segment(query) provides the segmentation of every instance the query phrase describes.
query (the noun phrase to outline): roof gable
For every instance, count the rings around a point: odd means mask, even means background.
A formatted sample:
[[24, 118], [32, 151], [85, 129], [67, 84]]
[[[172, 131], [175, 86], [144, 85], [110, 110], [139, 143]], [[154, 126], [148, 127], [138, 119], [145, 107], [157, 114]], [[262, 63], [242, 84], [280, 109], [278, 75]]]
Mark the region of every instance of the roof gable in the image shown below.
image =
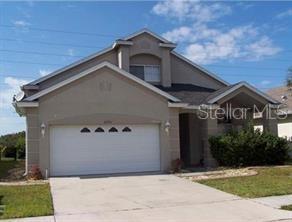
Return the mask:
[[182, 55], [174, 51], [171, 51], [171, 54], [175, 56], [185, 62], [194, 67], [198, 69], [208, 76], [216, 80], [217, 81], [218, 81], [224, 85], [227, 86], [229, 85], [229, 83], [219, 77], [215, 74], [202, 67], [195, 63], [190, 60]]
[[174, 44], [170, 41], [169, 41], [161, 36], [153, 32], [146, 28], [143, 29], [138, 31], [123, 38], [123, 40], [127, 40], [127, 41], [133, 38], [146, 33], [157, 39], [166, 44]]
[[239, 83], [232, 85], [230, 85], [219, 90], [218, 90], [209, 96], [206, 100], [207, 103], [209, 104], [213, 104], [225, 97], [231, 93], [235, 91], [241, 89], [239, 88], [245, 87], [249, 89], [251, 91], [255, 93], [266, 100], [274, 104], [279, 104], [279, 102], [268, 95], [264, 93], [252, 86], [246, 82], [239, 82]]
[[[26, 85], [28, 86], [36, 85], [50, 78], [60, 74], [79, 65], [97, 57], [114, 50], [114, 49], [120, 40], [117, 40], [110, 46], [98, 52], [88, 56], [75, 62], [57, 70], [49, 74], [31, 82]], [[160, 36], [153, 32], [148, 29], [144, 28], [144, 29], [127, 36], [122, 39], [122, 41], [127, 41], [135, 37], [146, 33], [157, 39], [162, 42], [159, 45], [162, 47], [166, 47], [173, 48], [177, 45]], [[200, 66], [191, 61], [178, 53], [173, 51], [171, 51], [171, 53], [192, 66], [200, 70], [207, 75], [224, 84], [225, 85], [230, 85], [227, 82]]]
[[62, 87], [93, 72], [105, 67], [109, 68], [139, 84], [162, 96], [174, 102], [179, 102], [180, 100], [173, 96], [167, 93], [148, 83], [123, 70], [112, 64], [108, 62], [103, 62], [78, 74], [54, 85], [39, 92], [31, 96], [26, 98], [25, 101], [31, 102], [45, 95]]

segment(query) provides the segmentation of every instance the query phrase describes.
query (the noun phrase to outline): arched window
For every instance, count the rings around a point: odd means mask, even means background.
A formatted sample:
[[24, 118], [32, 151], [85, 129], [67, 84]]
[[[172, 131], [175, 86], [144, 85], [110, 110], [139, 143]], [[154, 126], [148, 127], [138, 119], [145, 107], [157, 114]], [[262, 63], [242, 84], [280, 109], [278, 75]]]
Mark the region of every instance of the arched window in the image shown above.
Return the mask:
[[123, 132], [131, 132], [132, 131], [129, 127], [125, 127], [122, 131]]
[[90, 133], [91, 132], [90, 129], [89, 129], [86, 127], [83, 128], [83, 130], [82, 128], [80, 132], [83, 133]]
[[105, 132], [103, 128], [99, 127], [94, 131], [97, 132], [101, 132], [99, 133]]
[[109, 130], [109, 132], [118, 132], [118, 131], [115, 127], [111, 127]]

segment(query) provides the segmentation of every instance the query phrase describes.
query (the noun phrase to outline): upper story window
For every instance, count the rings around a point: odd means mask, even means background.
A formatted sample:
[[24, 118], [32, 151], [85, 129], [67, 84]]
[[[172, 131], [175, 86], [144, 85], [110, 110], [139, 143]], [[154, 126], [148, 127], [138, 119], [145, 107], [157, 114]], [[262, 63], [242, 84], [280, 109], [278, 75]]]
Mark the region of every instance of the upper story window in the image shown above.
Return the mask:
[[138, 77], [148, 82], [160, 82], [161, 80], [160, 70], [160, 66], [158, 65], [130, 65], [130, 73], [133, 74]]

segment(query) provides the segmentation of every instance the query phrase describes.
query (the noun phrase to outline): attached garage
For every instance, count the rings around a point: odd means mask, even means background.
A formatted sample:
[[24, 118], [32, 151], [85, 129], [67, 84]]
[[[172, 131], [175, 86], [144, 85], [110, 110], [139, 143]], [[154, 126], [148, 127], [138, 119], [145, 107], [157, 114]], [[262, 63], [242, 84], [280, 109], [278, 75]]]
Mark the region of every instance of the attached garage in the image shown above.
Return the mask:
[[104, 174], [134, 172], [160, 171], [160, 153], [159, 126], [155, 124], [145, 125], [120, 125], [72, 126], [55, 126], [50, 128], [50, 176], [76, 175]]

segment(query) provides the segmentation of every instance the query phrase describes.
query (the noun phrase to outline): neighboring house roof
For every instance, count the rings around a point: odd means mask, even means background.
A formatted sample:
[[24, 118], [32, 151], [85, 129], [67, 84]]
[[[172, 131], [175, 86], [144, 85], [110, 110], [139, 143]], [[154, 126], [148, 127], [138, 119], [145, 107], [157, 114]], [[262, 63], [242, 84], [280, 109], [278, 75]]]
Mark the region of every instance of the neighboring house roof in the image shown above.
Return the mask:
[[31, 102], [47, 94], [64, 86], [91, 73], [105, 67], [109, 68], [139, 84], [162, 96], [174, 102], [179, 102], [180, 100], [164, 91], [163, 91], [156, 87], [150, 84], [131, 74], [108, 62], [103, 62], [91, 68], [77, 74], [50, 87], [43, 90], [24, 99], [24, 101], [29, 102]]
[[233, 92], [241, 88], [241, 87], [245, 87], [262, 97], [264, 98], [271, 103], [276, 104], [280, 104], [280, 102], [274, 99], [273, 98], [257, 89], [246, 82], [241, 82], [228, 86], [224, 87], [218, 90], [212, 94], [207, 98], [206, 97], [206, 102], [209, 104], [213, 104], [217, 102], [219, 100], [223, 98]]
[[201, 105], [209, 95], [215, 92], [217, 90], [213, 89], [207, 88], [190, 84], [172, 84], [172, 86], [170, 87], [164, 87], [159, 85], [155, 87], [157, 87], [162, 90], [165, 91], [170, 94], [179, 99], [184, 103], [188, 103], [190, 105]]
[[[289, 87], [285, 86], [282, 86], [278, 87], [268, 90], [266, 93], [273, 98], [280, 101], [285, 105], [289, 112], [290, 113], [292, 113], [292, 91], [287, 88]], [[283, 98], [286, 97], [287, 99]]]
[[[35, 85], [40, 83], [52, 77], [62, 73], [63, 72], [75, 67], [83, 63], [102, 55], [111, 51], [112, 51], [120, 40], [116, 40], [112, 45], [98, 52], [88, 56], [84, 58], [66, 66], [51, 73], [38, 79], [27, 84], [27, 86]], [[204, 68], [196, 64], [190, 60], [185, 57], [174, 51], [171, 51], [171, 54], [186, 62], [191, 65], [205, 73], [205, 74], [222, 83], [225, 85], [229, 85], [229, 83], [225, 81], [213, 73], [210, 72]], [[127, 41], [130, 39], [135, 37], [144, 33], [146, 33], [158, 39], [167, 45], [171, 45], [174, 46], [175, 44], [147, 29], [143, 29], [123, 38], [122, 40]]]

